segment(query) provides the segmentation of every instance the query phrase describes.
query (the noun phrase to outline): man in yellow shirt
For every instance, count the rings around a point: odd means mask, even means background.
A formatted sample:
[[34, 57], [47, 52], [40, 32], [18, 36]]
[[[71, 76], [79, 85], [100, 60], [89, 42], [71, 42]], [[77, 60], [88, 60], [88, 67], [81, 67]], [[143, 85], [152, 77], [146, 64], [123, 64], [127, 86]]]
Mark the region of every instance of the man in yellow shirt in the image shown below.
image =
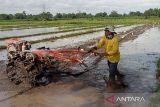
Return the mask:
[[88, 52], [93, 52], [91, 51], [96, 50], [103, 47], [104, 45], [105, 51], [105, 55], [108, 61], [109, 71], [109, 80], [108, 82], [110, 86], [111, 84], [111, 86], [116, 84], [118, 83], [114, 80], [116, 80], [116, 76], [117, 76], [117, 80], [120, 82], [123, 82], [121, 80], [123, 79], [121, 78], [125, 75], [119, 73], [118, 68], [117, 70], [118, 63], [120, 60], [119, 44], [119, 39], [116, 33], [115, 32], [113, 27], [108, 27], [103, 31], [105, 31], [105, 35], [101, 37], [99, 41], [97, 42], [95, 47], [94, 47]]

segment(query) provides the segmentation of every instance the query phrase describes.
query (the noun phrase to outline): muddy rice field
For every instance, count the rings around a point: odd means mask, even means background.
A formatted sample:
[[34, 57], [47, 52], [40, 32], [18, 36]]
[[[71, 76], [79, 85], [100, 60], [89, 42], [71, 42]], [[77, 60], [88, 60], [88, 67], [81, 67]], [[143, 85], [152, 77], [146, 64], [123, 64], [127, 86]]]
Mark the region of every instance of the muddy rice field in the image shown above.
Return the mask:
[[[104, 76], [108, 76], [108, 70], [107, 61], [105, 58], [97, 56], [91, 56], [86, 63], [91, 66], [91, 69], [86, 73], [76, 78], [71, 76], [58, 78], [60, 80], [53, 82], [46, 86], [42, 86], [33, 88], [29, 88], [15, 85], [9, 81], [6, 75], [7, 52], [5, 49], [1, 49], [0, 52], [0, 107], [107, 107], [103, 104], [105, 103], [104, 98], [105, 93], [109, 93], [106, 87], [106, 84], [103, 78]], [[118, 89], [112, 92], [117, 93], [153, 93], [159, 83], [156, 77], [156, 66], [155, 62], [160, 56], [160, 50], [159, 46], [160, 42], [160, 25], [145, 24], [147, 25], [143, 25], [121, 26], [116, 28], [115, 30], [118, 34], [120, 38], [120, 44], [121, 60], [118, 67], [120, 71], [125, 75], [124, 82], [129, 86], [124, 89]], [[59, 37], [66, 35], [69, 35], [74, 33], [85, 32], [85, 29], [81, 30], [57, 33], [56, 34], [52, 34], [27, 37], [21, 37], [22, 39], [27, 40], [41, 40], [41, 42], [33, 43], [31, 48], [34, 49], [44, 46], [53, 49], [76, 49], [79, 47], [83, 48], [87, 48], [95, 44], [96, 41], [102, 36], [104, 32], [102, 27], [100, 28], [92, 28], [92, 30], [98, 30], [97, 32], [82, 34], [84, 35], [77, 35], [54, 39], [47, 40], [42, 40], [46, 38]], [[5, 34], [9, 32], [8, 36], [12, 35], [15, 31], [6, 31], [1, 34]], [[0, 45], [3, 46], [5, 45], [2, 38], [0, 41]], [[32, 30], [41, 34], [40, 29], [36, 30], [38, 31]], [[21, 34], [21, 31], [17, 31], [17, 35]], [[75, 68], [80, 71], [84, 69], [81, 68]], [[100, 52], [104, 52], [103, 48], [102, 50], [97, 50]], [[52, 30], [47, 28], [46, 32], [48, 31]], [[56, 31], [58, 28], [52, 28]]]

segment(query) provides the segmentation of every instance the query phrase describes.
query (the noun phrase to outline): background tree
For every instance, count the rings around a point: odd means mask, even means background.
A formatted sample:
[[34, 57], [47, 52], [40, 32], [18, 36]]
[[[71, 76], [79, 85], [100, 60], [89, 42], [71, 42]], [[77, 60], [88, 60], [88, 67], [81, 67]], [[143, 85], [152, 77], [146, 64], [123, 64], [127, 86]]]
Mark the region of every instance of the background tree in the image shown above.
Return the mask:
[[49, 12], [44, 12], [39, 14], [39, 18], [42, 20], [52, 20], [53, 19], [53, 15]]
[[98, 13], [94, 16], [97, 17], [107, 17], [108, 16], [106, 12], [101, 12], [99, 13]]
[[13, 15], [11, 14], [0, 14], [0, 20], [9, 20], [13, 19]]
[[112, 17], [116, 17], [123, 16], [117, 13], [119, 12], [116, 11], [112, 11], [109, 16]]
[[95, 18], [99, 18], [116, 17], [130, 17], [137, 16], [137, 18], [139, 17], [143, 17], [147, 18], [152, 17], [159, 17], [160, 19], [160, 8], [156, 8], [152, 9], [153, 8], [149, 9], [142, 13], [143, 12], [137, 11], [132, 11], [127, 14], [126, 13], [122, 14], [120, 14], [116, 11], [112, 11], [109, 15], [105, 12], [101, 12], [97, 13], [94, 15], [90, 13], [83, 12], [73, 13], [57, 13], [57, 14], [53, 16], [50, 12], [44, 12], [36, 15], [30, 14], [26, 14], [26, 13], [24, 10], [22, 13], [10, 14], [0, 14], [0, 20], [10, 20], [15, 19], [20, 20], [18, 19], [23, 20], [23, 19], [26, 20], [35, 20], [39, 21], [43, 20], [64, 19], [70, 19], [87, 18], [91, 19]]

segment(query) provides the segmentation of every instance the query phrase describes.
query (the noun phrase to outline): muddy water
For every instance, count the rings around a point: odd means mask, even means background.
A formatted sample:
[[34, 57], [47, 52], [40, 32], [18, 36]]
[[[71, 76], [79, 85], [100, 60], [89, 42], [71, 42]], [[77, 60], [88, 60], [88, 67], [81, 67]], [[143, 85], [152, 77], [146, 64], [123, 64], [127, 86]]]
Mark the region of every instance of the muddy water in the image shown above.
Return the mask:
[[156, 66], [155, 62], [160, 56], [160, 46], [159, 48], [160, 40], [160, 28], [153, 28], [149, 30], [148, 30], [138, 38], [136, 40], [127, 42], [122, 44], [121, 49], [122, 56], [120, 64], [121, 71], [125, 73], [126, 74], [126, 78], [125, 81], [129, 84], [129, 88], [126, 89], [125, 92], [152, 92], [156, 87], [156, 82], [157, 84], [156, 77]]
[[137, 24], [139, 25], [134, 25], [125, 27], [121, 27], [117, 29], [115, 29], [116, 33], [117, 31], [118, 33], [123, 31], [124, 32], [128, 31], [129, 30], [139, 26], [143, 26], [143, 24]]
[[5, 55], [7, 55], [7, 51], [6, 50], [2, 50], [1, 52], [0, 50], [0, 61], [5, 60], [7, 60], [7, 56]]
[[24, 29], [18, 30], [14, 29], [16, 30], [1, 31], [0, 32], [0, 38], [7, 37], [12, 37], [21, 35], [21, 36], [25, 35], [29, 35], [41, 33], [45, 33], [49, 32], [58, 31], [58, 28], [56, 27], [49, 27], [47, 28], [38, 28]]
[[[103, 95], [98, 92], [97, 90], [92, 87], [86, 85], [81, 81], [73, 79], [72, 80], [72, 81], [63, 82], [63, 81], [56, 83], [49, 84], [48, 86], [37, 88], [27, 91], [22, 95], [17, 95], [15, 91], [6, 92], [0, 93], [0, 99], [4, 99], [0, 104], [1, 107], [103, 107]], [[8, 98], [9, 96], [13, 96], [13, 97], [10, 98], [6, 100], [5, 98]]]
[[[119, 69], [122, 73], [126, 75], [124, 80], [129, 86], [129, 87], [123, 90], [116, 90], [120, 92], [138, 93], [136, 92], [143, 93], [148, 92], [150, 93], [154, 91], [156, 89], [158, 81], [156, 79], [156, 66], [155, 62], [160, 56], [160, 46], [159, 48], [160, 40], [160, 28], [153, 28], [149, 30], [148, 30], [144, 33], [140, 35], [139, 36], [138, 38], [132, 41], [126, 42], [121, 44], [120, 48], [121, 54], [121, 60], [119, 65]], [[102, 79], [104, 75], [107, 75], [108, 77], [108, 68], [106, 58], [99, 63], [95, 69], [91, 72], [81, 77], [83, 79], [86, 81], [88, 81], [88, 84], [95, 87], [99, 90], [104, 91], [105, 89], [104, 83], [103, 79]]]

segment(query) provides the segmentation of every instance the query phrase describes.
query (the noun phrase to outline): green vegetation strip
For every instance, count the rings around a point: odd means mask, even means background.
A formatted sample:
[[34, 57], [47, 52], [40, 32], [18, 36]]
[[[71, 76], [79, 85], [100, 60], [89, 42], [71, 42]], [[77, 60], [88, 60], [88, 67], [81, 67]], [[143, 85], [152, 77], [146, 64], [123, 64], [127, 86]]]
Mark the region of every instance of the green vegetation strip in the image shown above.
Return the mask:
[[[160, 79], [160, 58], [159, 58], [156, 63], [157, 65], [157, 72], [156, 76], [159, 81]], [[153, 91], [155, 92], [159, 92], [160, 94], [160, 85]]]
[[[160, 103], [159, 104], [160, 98], [160, 84], [155, 88], [157, 89], [153, 90], [154, 93], [152, 95], [151, 99], [150, 99], [148, 107], [158, 107], [158, 106]], [[160, 58], [159, 58], [156, 63], [157, 65], [157, 79], [159, 79], [160, 81]]]
[[157, 76], [160, 81], [160, 59], [158, 59], [157, 64]]
[[0, 20], [0, 28], [2, 29], [9, 28], [13, 28], [30, 27], [35, 27], [39, 26], [48, 27], [54, 27], [52, 26], [56, 27], [69, 26], [76, 26], [74, 27], [83, 26], [87, 27], [92, 26], [96, 26], [113, 25], [124, 25], [139, 24], [152, 23], [156, 23], [160, 22], [159, 18], [157, 17], [151, 17], [147, 19], [146, 19], [143, 17], [123, 17], [125, 18], [121, 17], [113, 17], [109, 18], [89, 18], [73, 19], [63, 19], [59, 20], [45, 21], [35, 21], [19, 20]]
[[96, 28], [100, 28], [105, 26], [92, 26], [90, 27], [84, 27], [76, 29], [71, 29], [63, 30], [52, 32], [42, 33], [29, 35], [17, 36], [10, 37], [6, 37], [0, 38], [0, 40], [2, 40], [12, 38], [19, 38], [26, 37], [37, 36], [44, 35], [53, 34], [62, 33], [74, 31], [83, 30], [91, 29]]

